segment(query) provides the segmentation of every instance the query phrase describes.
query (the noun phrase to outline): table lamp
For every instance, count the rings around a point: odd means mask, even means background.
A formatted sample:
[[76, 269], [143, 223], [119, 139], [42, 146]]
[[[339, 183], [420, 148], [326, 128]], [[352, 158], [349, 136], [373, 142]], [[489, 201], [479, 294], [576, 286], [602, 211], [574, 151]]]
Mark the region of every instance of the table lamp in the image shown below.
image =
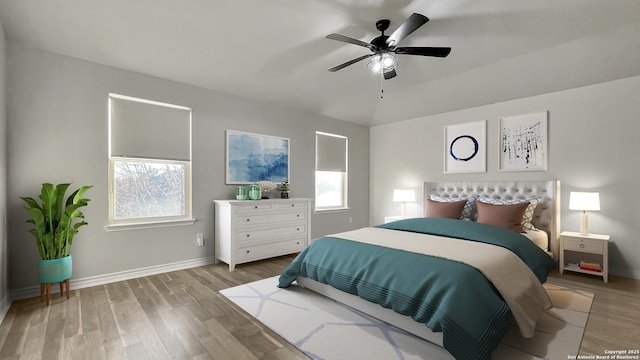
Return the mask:
[[415, 192], [414, 190], [410, 190], [394, 189], [393, 200], [395, 202], [402, 202], [401, 213], [401, 217], [406, 217], [406, 202], [411, 202], [415, 201]]
[[588, 235], [588, 219], [586, 211], [599, 211], [600, 209], [599, 192], [570, 192], [569, 209], [572, 210], [578, 210], [582, 211], [580, 222], [580, 235]]

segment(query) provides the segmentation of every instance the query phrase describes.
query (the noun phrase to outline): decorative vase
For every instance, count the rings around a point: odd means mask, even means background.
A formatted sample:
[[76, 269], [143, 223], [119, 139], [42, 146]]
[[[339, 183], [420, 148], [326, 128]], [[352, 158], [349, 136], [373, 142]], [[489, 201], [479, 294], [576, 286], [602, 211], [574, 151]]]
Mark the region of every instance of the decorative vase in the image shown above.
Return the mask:
[[247, 188], [243, 186], [238, 186], [236, 189], [236, 199], [239, 200], [247, 200], [248, 196], [247, 192]]
[[261, 198], [261, 189], [259, 185], [257, 184], [253, 184], [249, 186], [248, 196], [249, 200], [260, 200]]
[[284, 199], [288, 199], [289, 197], [289, 192], [281, 192], [281, 198]]
[[39, 259], [38, 274], [39, 281], [41, 284], [48, 283], [59, 283], [71, 278], [72, 272], [72, 257], [70, 254], [69, 256], [62, 258], [47, 260]]

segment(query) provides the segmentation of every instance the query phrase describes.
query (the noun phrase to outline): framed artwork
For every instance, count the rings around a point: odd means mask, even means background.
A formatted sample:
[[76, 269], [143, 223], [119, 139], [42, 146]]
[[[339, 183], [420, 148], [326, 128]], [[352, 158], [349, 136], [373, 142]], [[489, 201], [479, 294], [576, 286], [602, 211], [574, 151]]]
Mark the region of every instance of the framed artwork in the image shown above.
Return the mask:
[[290, 179], [289, 172], [289, 165], [290, 139], [284, 138], [250, 133], [230, 130], [226, 130], [226, 184], [249, 184], [264, 180], [279, 183], [284, 179]]
[[445, 144], [444, 173], [455, 173], [486, 172], [486, 121], [482, 121], [455, 125], [445, 126], [444, 131]]
[[548, 152], [547, 143], [548, 139], [547, 128], [548, 116], [547, 112], [541, 112], [532, 114], [513, 116], [500, 118], [500, 171], [542, 171], [547, 170], [547, 162]]

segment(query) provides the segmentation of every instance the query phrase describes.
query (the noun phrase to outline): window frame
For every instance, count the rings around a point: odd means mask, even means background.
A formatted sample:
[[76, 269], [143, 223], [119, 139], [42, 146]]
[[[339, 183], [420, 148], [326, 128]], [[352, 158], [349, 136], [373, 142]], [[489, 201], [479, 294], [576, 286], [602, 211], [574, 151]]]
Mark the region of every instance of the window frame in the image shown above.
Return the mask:
[[[314, 176], [314, 212], [320, 213], [324, 212], [341, 211], [349, 210], [348, 201], [349, 186], [348, 185], [348, 148], [349, 140], [347, 136], [318, 131], [316, 131], [315, 165]], [[345, 171], [318, 170], [318, 136], [327, 136], [345, 139], [344, 166]], [[328, 172], [339, 173], [341, 176], [341, 205], [337, 206], [318, 206], [317, 196], [318, 180], [318, 172]]]
[[[193, 202], [192, 191], [192, 109], [187, 107], [110, 93], [108, 97], [108, 186], [108, 223], [104, 228], [108, 231], [130, 230], [158, 227], [186, 225], [193, 224], [197, 220], [192, 217], [192, 206]], [[189, 111], [189, 160], [179, 160], [163, 158], [154, 158], [127, 156], [118, 156], [112, 155], [111, 147], [112, 143], [112, 116], [111, 112], [112, 106], [112, 98], [134, 101], [155, 105], [181, 109]], [[115, 163], [119, 161], [164, 164], [172, 164], [184, 166], [184, 202], [185, 214], [178, 216], [142, 217], [137, 218], [119, 219], [115, 219]]]
[[[110, 157], [109, 162], [109, 223], [112, 225], [118, 224], [123, 225], [129, 225], [134, 224], [138, 225], [145, 224], [149, 224], [172, 223], [192, 220], [192, 208], [191, 204], [192, 200], [191, 183], [191, 164], [187, 161], [183, 161], [160, 159], [137, 158], [123, 157]], [[138, 163], [171, 164], [184, 166], [184, 200], [185, 214], [177, 216], [136, 217], [136, 218], [116, 219], [115, 214], [116, 209], [115, 204], [115, 165], [117, 161]]]

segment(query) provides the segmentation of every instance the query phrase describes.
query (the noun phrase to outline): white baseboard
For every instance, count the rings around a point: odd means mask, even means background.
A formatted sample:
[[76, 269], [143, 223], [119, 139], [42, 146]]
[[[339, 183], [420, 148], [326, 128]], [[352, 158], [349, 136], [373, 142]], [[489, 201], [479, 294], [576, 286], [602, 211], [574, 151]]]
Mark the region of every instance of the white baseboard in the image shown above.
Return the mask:
[[10, 298], [8, 293], [5, 293], [5, 296], [1, 299], [0, 300], [0, 324], [3, 321], [10, 307], [11, 303]]
[[[132, 279], [152, 275], [173, 271], [185, 269], [212, 264], [214, 263], [215, 258], [213, 256], [203, 258], [177, 262], [129, 270], [107, 274], [77, 279], [71, 279], [70, 286], [72, 290], [79, 289]], [[22, 299], [28, 298], [40, 295], [40, 285], [11, 290], [9, 294], [9, 306], [12, 301]], [[0, 306], [0, 315], [2, 309]]]

